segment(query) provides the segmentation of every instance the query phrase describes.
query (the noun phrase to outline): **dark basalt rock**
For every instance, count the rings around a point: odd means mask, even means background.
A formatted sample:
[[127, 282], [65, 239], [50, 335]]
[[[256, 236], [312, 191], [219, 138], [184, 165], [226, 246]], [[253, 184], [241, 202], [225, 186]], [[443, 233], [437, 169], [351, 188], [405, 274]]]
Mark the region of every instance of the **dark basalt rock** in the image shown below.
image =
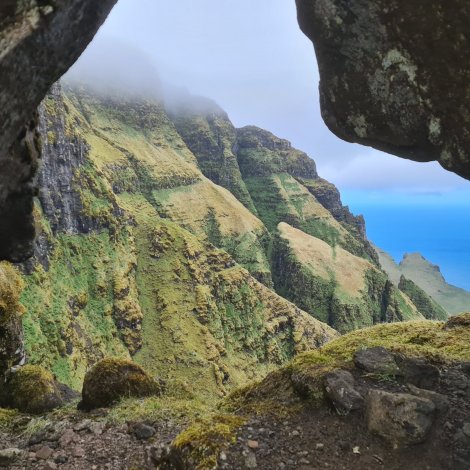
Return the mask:
[[448, 397], [442, 394], [429, 390], [422, 389], [415, 386], [411, 384], [408, 384], [408, 388], [411, 394], [421, 398], [424, 398], [432, 401], [436, 407], [436, 410], [440, 412], [444, 412], [448, 410], [449, 406], [449, 401]]
[[430, 400], [403, 393], [393, 393], [377, 390], [370, 390], [366, 398], [366, 406], [367, 426], [370, 432], [377, 434], [394, 446], [404, 446], [421, 443], [426, 439], [434, 421], [435, 415], [435, 404]]
[[353, 376], [349, 371], [338, 369], [326, 375], [324, 387], [326, 395], [332, 403], [338, 413], [342, 415], [346, 415], [351, 411], [361, 409], [364, 404], [364, 400], [360, 393], [355, 388], [355, 381]]
[[399, 376], [406, 382], [420, 388], [429, 389], [435, 388], [440, 379], [440, 372], [438, 368], [422, 358], [407, 357], [402, 355], [395, 355], [395, 359], [400, 369]]
[[7, 0], [0, 3], [0, 41], [2, 48], [0, 63], [0, 228], [0, 258], [17, 262], [30, 257], [33, 251], [34, 225], [32, 215], [34, 188], [33, 180], [37, 167], [39, 143], [37, 137], [35, 111], [49, 88], [76, 60], [91, 40], [117, 0], [82, 0], [30, 1]]
[[446, 322], [445, 327], [446, 329], [459, 328], [470, 328], [470, 313], [464, 313], [450, 317], [448, 321]]
[[382, 347], [371, 347], [373, 348], [362, 349], [357, 351], [354, 356], [354, 362], [357, 368], [365, 371], [365, 372], [374, 374], [395, 376], [399, 374], [399, 369], [391, 352]]
[[321, 78], [320, 87], [322, 116], [331, 131], [344, 140], [371, 146], [398, 156], [421, 162], [436, 160], [445, 168], [470, 179], [470, 99], [468, 93], [468, 84], [470, 77], [470, 37], [467, 32], [470, 16], [470, 5], [467, 0], [437, 0], [430, 9], [428, 0], [405, 1], [369, 0], [296, 0], [300, 27], [314, 43]]

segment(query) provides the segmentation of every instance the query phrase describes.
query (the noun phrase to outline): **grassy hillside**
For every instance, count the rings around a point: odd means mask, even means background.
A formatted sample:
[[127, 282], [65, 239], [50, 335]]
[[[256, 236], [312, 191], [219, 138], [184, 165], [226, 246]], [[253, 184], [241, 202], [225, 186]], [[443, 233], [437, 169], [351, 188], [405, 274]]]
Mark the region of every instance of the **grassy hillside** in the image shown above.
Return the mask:
[[[306, 154], [292, 147], [290, 143], [256, 127], [249, 126], [238, 130], [237, 137], [237, 156], [242, 175], [260, 218], [271, 233], [275, 234], [277, 226], [280, 222], [285, 222], [311, 235], [321, 239], [332, 246], [339, 245], [354, 254], [376, 263], [376, 256], [368, 241], [358, 230], [355, 222], [343, 217], [344, 213], [350, 213], [340, 203], [339, 196], [333, 195], [333, 203], [325, 194], [337, 190], [329, 183], [325, 186], [325, 180], [320, 179], [317, 174], [315, 164]], [[319, 184], [330, 191], [324, 191], [323, 205], [314, 195]]]
[[268, 234], [262, 223], [227, 190], [215, 184], [203, 175], [194, 156], [187, 147], [161, 105], [140, 99], [123, 99], [99, 97], [86, 90], [69, 90], [68, 94], [72, 102], [87, 120], [88, 125], [84, 126], [82, 131], [91, 146], [90, 156], [98, 168], [109, 180], [116, 194], [123, 191], [144, 193], [147, 199], [157, 210], [160, 216], [174, 221], [198, 236], [215, 243], [229, 252], [258, 279], [267, 285], [271, 284], [269, 264], [265, 252]]
[[[105, 355], [134, 359], [154, 375], [164, 379], [171, 394], [212, 399], [249, 380], [258, 378], [302, 352], [318, 347], [338, 334], [326, 322], [343, 332], [380, 322], [421, 318], [413, 304], [374, 265], [362, 229], [363, 223], [343, 207], [333, 187], [317, 177], [314, 162], [305, 154], [292, 148], [289, 143], [255, 127], [235, 131], [224, 114], [170, 118], [160, 103], [134, 96], [105, 96], [83, 88], [62, 90], [56, 85], [40, 109], [44, 161], [39, 176], [40, 190], [35, 213], [38, 234], [34, 260], [22, 265], [25, 349], [29, 360], [53, 370], [59, 380], [78, 389], [89, 367]], [[220, 171], [211, 177], [225, 182], [224, 188], [205, 176], [212, 165]], [[196, 150], [197, 158], [186, 144], [186, 140]], [[174, 124], [178, 120], [184, 140]]]
[[[51, 369], [60, 381], [79, 389], [87, 368], [104, 356], [132, 357], [149, 371], [165, 380], [171, 393], [210, 399], [224, 394], [230, 389], [267, 372], [300, 352], [319, 346], [338, 333], [316, 320], [260, 283], [226, 251], [230, 251], [269, 285], [270, 273], [264, 246], [267, 231], [262, 223], [227, 190], [214, 184], [201, 173], [194, 158], [159, 104], [131, 98], [126, 101], [117, 98], [99, 97], [86, 90], [62, 92], [57, 86], [46, 100], [41, 111], [44, 137], [40, 195], [36, 210], [36, 219], [39, 232], [35, 259], [22, 266], [25, 287], [20, 298], [26, 310], [24, 317], [25, 344], [28, 360]], [[50, 176], [50, 165], [59, 164], [60, 184]], [[216, 249], [211, 240], [227, 250]]]
[[423, 318], [409, 298], [392, 285], [385, 274], [368, 261], [353, 255], [340, 247], [332, 247], [322, 240], [307, 234], [284, 223], [278, 225], [279, 235], [276, 241], [274, 271], [276, 275], [274, 279], [277, 291], [317, 318], [333, 326], [341, 332], [345, 332], [383, 322], [400, 321]]
[[448, 316], [447, 312], [436, 302], [428, 295], [416, 284], [402, 275], [398, 285], [399, 290], [406, 294], [423, 315], [428, 319], [433, 320], [446, 320]]
[[242, 178], [236, 155], [234, 151], [236, 147], [237, 131], [224, 111], [208, 100], [199, 99], [194, 106], [191, 100], [195, 101], [195, 97], [189, 97], [188, 102], [182, 104], [170, 113], [170, 117], [182, 138], [197, 160], [202, 173], [215, 183], [227, 189], [252, 212], [256, 215], [256, 210], [250, 195]]

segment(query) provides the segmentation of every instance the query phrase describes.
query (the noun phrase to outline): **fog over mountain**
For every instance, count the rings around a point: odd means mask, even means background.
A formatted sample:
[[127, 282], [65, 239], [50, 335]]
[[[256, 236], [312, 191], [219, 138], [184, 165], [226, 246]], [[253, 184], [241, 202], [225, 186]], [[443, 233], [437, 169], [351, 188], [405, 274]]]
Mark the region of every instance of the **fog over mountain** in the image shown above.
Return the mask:
[[297, 26], [294, 2], [282, 0], [260, 0], [255, 3], [249, 0], [215, 2], [211, 0], [189, 1], [120, 0], [92, 44], [70, 74], [95, 81], [100, 77], [108, 84], [124, 83], [130, 87], [138, 85], [143, 92], [155, 89], [159, 75], [167, 91], [179, 89], [213, 99], [230, 114], [236, 126], [256, 124], [292, 141], [294, 145], [306, 151], [316, 160], [321, 174], [334, 182], [342, 189], [376, 189], [445, 192], [468, 186], [464, 180], [441, 169], [437, 163], [422, 164], [398, 159], [358, 145], [352, 145], [337, 138], [325, 127], [320, 114], [318, 92], [315, 82], [319, 80], [311, 44]]

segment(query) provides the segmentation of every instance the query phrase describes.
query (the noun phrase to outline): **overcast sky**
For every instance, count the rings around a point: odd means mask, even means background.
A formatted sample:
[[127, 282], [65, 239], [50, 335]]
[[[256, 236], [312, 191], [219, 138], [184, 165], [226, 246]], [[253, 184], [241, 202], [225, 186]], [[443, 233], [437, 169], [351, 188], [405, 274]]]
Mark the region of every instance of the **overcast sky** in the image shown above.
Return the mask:
[[386, 155], [368, 148], [343, 142], [331, 133], [321, 121], [318, 94], [318, 73], [312, 44], [301, 32], [297, 24], [294, 0], [120, 0], [91, 45], [71, 73], [77, 75], [87, 71], [102, 75], [108, 68], [108, 76], [121, 76], [125, 79], [149, 88], [158, 82], [154, 69], [162, 81], [188, 90], [192, 93], [212, 98], [227, 111], [236, 126], [257, 125], [291, 141], [297, 147], [307, 152], [317, 163], [320, 174], [338, 185], [342, 190], [385, 189], [397, 190], [406, 193], [435, 193], [467, 188], [468, 182], [442, 169], [436, 163], [418, 164]]

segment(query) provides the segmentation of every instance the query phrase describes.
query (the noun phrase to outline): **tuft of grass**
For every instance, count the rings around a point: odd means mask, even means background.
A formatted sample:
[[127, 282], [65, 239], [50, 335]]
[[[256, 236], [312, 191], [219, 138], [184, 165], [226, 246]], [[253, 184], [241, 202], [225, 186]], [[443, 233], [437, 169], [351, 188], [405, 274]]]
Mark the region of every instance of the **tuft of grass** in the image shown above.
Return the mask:
[[25, 438], [29, 438], [35, 434], [39, 433], [39, 432], [43, 431], [52, 425], [53, 421], [47, 416], [39, 416], [39, 417], [31, 419], [21, 431], [21, 436]]
[[112, 424], [121, 424], [133, 421], [159, 422], [169, 420], [181, 425], [186, 424], [195, 419], [208, 415], [214, 406], [214, 402], [198, 400], [187, 398], [177, 398], [167, 395], [159, 397], [133, 398], [123, 399], [113, 407], [107, 417], [107, 420]]
[[247, 421], [243, 417], [232, 415], [216, 415], [197, 421], [191, 426], [176, 437], [173, 443], [174, 448], [185, 453], [185, 457], [195, 470], [206, 470], [216, 468], [219, 455], [223, 449], [236, 442], [236, 438], [237, 430]]
[[22, 416], [17, 410], [7, 409], [0, 408], [0, 431], [10, 431], [15, 425], [18, 419]]

